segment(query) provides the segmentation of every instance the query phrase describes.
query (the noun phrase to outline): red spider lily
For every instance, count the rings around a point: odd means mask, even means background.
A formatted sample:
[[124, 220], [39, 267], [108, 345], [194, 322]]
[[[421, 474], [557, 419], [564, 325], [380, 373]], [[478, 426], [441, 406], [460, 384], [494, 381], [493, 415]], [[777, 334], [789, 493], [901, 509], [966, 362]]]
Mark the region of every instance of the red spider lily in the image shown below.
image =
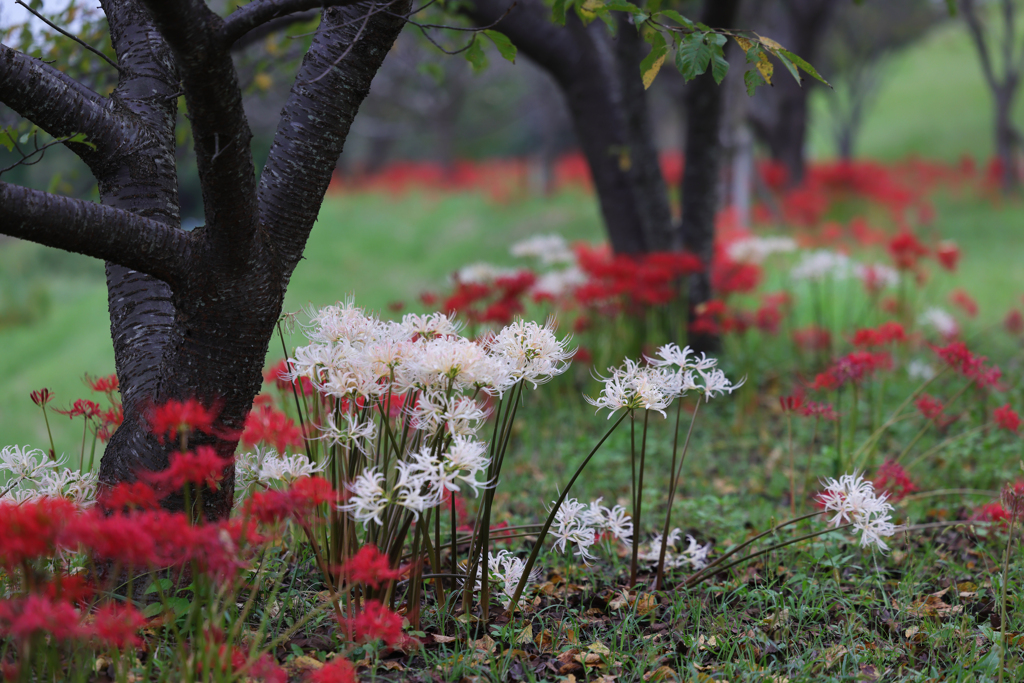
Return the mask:
[[818, 351], [827, 349], [831, 347], [831, 334], [828, 330], [814, 326], [810, 327], [794, 330], [792, 336], [794, 343], [800, 348], [806, 351]]
[[309, 517], [318, 505], [325, 504], [336, 504], [342, 502], [343, 496], [333, 489], [330, 482], [320, 477], [300, 477], [286, 491], [270, 490], [254, 493], [246, 502], [244, 515], [250, 515], [264, 523], [277, 523], [290, 518], [301, 524], [309, 524]]
[[71, 640], [80, 637], [81, 633], [78, 611], [68, 602], [51, 600], [39, 594], [30, 594], [25, 597], [6, 600], [0, 600], [0, 636], [9, 637], [17, 641], [26, 641], [37, 635], [43, 634], [52, 639], [63, 641]]
[[174, 440], [180, 432], [186, 433], [201, 432], [209, 434], [213, 434], [213, 425], [216, 420], [218, 409], [204, 407], [196, 398], [182, 401], [171, 399], [164, 404], [152, 407], [147, 416], [151, 431], [162, 441], [166, 438]]
[[943, 430], [956, 420], [956, 416], [949, 416], [944, 413], [945, 407], [943, 403], [928, 394], [922, 394], [915, 402], [916, 407], [923, 417], [934, 423], [938, 428]]
[[111, 394], [119, 389], [119, 381], [116, 374], [112, 374], [105, 377], [99, 377], [95, 378], [86, 373], [83, 378], [85, 382], [94, 392], [107, 394]]
[[100, 416], [103, 412], [100, 405], [92, 401], [85, 399], [79, 399], [74, 402], [72, 407], [66, 410], [55, 409], [58, 413], [66, 415], [71, 419], [81, 416], [90, 419]]
[[884, 276], [881, 268], [875, 265], [864, 265], [863, 274], [861, 278], [865, 289], [868, 294], [874, 296], [884, 289], [887, 283], [887, 278]]
[[283, 453], [290, 447], [297, 447], [303, 445], [303, 440], [301, 432], [294, 422], [283, 413], [268, 404], [252, 409], [246, 419], [245, 426], [241, 438], [242, 443], [248, 446], [253, 446], [259, 443], [266, 443], [271, 445], [279, 452]]
[[999, 502], [992, 502], [975, 509], [971, 516], [971, 520], [983, 521], [1000, 522], [1004, 524], [1009, 520], [1009, 515]]
[[898, 270], [914, 270], [920, 258], [928, 255], [928, 250], [917, 238], [913, 233], [903, 232], [891, 239], [888, 245], [889, 252]]
[[322, 504], [336, 504], [341, 502], [341, 495], [333, 489], [330, 482], [318, 476], [296, 478], [288, 490], [289, 495], [298, 508], [310, 510]]
[[1017, 412], [1012, 409], [1009, 404], [996, 408], [993, 412], [993, 418], [999, 428], [1015, 433], [1019, 430], [1021, 419]]
[[97, 437], [104, 442], [108, 442], [114, 433], [123, 422], [124, 417], [123, 408], [120, 404], [115, 404], [110, 408], [102, 412], [100, 416], [101, 423], [97, 431]]
[[573, 360], [575, 364], [586, 365], [593, 363], [593, 355], [587, 347], [579, 346]]
[[857, 331], [852, 340], [853, 345], [859, 347], [875, 347], [898, 342], [904, 342], [908, 339], [903, 327], [900, 323], [893, 321], [889, 321], [880, 325], [876, 328], [864, 328]]
[[105, 510], [115, 511], [136, 510], [154, 510], [159, 508], [160, 497], [151, 485], [141, 481], [131, 482], [122, 482], [108, 489], [101, 491], [98, 497], [98, 501]]
[[875, 488], [888, 494], [891, 500], [899, 501], [919, 489], [911, 480], [903, 467], [894, 461], [886, 460], [879, 468], [873, 481]]
[[308, 683], [358, 683], [358, 678], [355, 672], [355, 668], [351, 662], [343, 657], [336, 657], [319, 669], [311, 672], [304, 680]]
[[971, 317], [976, 317], [978, 312], [978, 306], [976, 301], [962, 289], [958, 289], [951, 292], [949, 299], [952, 304], [960, 308]]
[[798, 395], [781, 396], [779, 399], [781, 407], [784, 412], [792, 412], [800, 408], [803, 403], [803, 397]]
[[[289, 372], [289, 367], [286, 359], [282, 359], [263, 372], [265, 383], [274, 384], [277, 389], [287, 392], [292, 392], [293, 382], [285, 377]], [[297, 380], [294, 384], [301, 395], [312, 395], [315, 391], [310, 379], [303, 377]]]
[[377, 588], [384, 583], [399, 578], [399, 570], [389, 568], [388, 556], [380, 553], [376, 546], [367, 544], [361, 547], [357, 553], [344, 562], [340, 573], [351, 583], [364, 584], [373, 588]]
[[754, 291], [760, 283], [762, 278], [762, 268], [756, 264], [735, 262], [724, 259], [716, 264], [712, 274], [712, 286], [714, 291], [724, 296], [735, 293], [745, 293]]
[[1019, 310], [1014, 309], [1009, 311], [1004, 319], [1003, 324], [1005, 330], [1012, 335], [1018, 336], [1024, 333], [1024, 317]]
[[887, 352], [879, 352], [855, 351], [840, 358], [824, 373], [818, 374], [812, 388], [818, 390], [822, 389], [829, 390], [835, 389], [848, 382], [858, 383], [870, 374], [880, 370], [886, 370], [892, 368], [892, 358]]
[[960, 255], [959, 247], [953, 242], [949, 240], [942, 240], [937, 246], [935, 251], [938, 262], [945, 269], [952, 272], [956, 270]]
[[230, 664], [231, 671], [237, 673], [244, 673], [245, 680], [258, 680], [264, 683], [288, 683], [288, 674], [270, 654], [263, 654], [250, 664], [248, 651], [233, 645], [230, 651], [226, 645], [220, 645], [220, 667], [222, 671], [227, 669]]
[[25, 502], [20, 505], [6, 502], [0, 503], [0, 566], [10, 570], [26, 562], [41, 558], [52, 556], [56, 546], [57, 539], [67, 520], [75, 515], [76, 509], [74, 504], [62, 498], [42, 498], [37, 500]]
[[979, 387], [992, 387], [996, 388], [1000, 387], [1001, 370], [995, 366], [988, 367], [985, 365], [986, 357], [973, 354], [963, 342], [955, 341], [943, 347], [932, 346], [932, 348], [941, 359], [955, 371], [963, 376], [974, 380]]
[[90, 640], [94, 640], [105, 645], [121, 648], [128, 646], [138, 647], [142, 643], [137, 633], [145, 626], [146, 620], [142, 613], [130, 605], [119, 605], [110, 603], [97, 609], [95, 613], [88, 618], [84, 629], [88, 634]]
[[30, 399], [38, 406], [42, 407], [49, 403], [53, 398], [52, 392], [47, 388], [42, 388], [42, 389], [30, 392]]
[[800, 414], [807, 417], [814, 417], [823, 419], [827, 421], [834, 421], [839, 418], [831, 404], [822, 402], [808, 402], [799, 409]]
[[204, 484], [210, 488], [216, 490], [224, 476], [225, 469], [232, 465], [234, 458], [221, 458], [214, 448], [209, 446], [199, 446], [192, 452], [172, 452], [169, 457], [169, 467], [159, 472], [141, 472], [140, 477], [156, 489], [167, 493], [180, 490], [186, 483], [197, 484]]
[[57, 574], [43, 585], [34, 587], [33, 592], [46, 596], [51, 601], [62, 601], [82, 607], [85, 600], [93, 596], [96, 590], [80, 575], [63, 575]]
[[375, 600], [367, 600], [364, 605], [363, 609], [354, 619], [346, 620], [346, 626], [350, 628], [356, 642], [370, 642], [381, 639], [385, 644], [394, 646], [402, 642], [405, 638], [402, 628], [402, 618], [379, 602]]

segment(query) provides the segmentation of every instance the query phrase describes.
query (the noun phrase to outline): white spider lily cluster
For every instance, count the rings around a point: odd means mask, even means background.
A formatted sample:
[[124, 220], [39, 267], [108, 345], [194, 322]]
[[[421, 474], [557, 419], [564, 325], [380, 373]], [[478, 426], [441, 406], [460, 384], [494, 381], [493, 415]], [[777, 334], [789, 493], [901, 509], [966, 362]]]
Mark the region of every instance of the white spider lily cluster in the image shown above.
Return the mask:
[[854, 264], [848, 256], [840, 253], [828, 250], [814, 250], [804, 254], [799, 262], [790, 270], [790, 277], [795, 280], [823, 281], [827, 278], [842, 279], [849, 277]]
[[763, 237], [751, 236], [731, 242], [727, 250], [729, 258], [733, 261], [742, 263], [761, 264], [770, 256], [777, 253], [786, 253], [795, 251], [797, 247], [796, 241], [788, 237], [779, 237], [769, 236]]
[[658, 563], [663, 544], [667, 546], [665, 550], [665, 568], [681, 568], [688, 567], [694, 570], [699, 570], [707, 566], [707, 557], [712, 547], [710, 543], [705, 546], [701, 546], [692, 535], [686, 535], [687, 547], [682, 549], [679, 544], [683, 534], [679, 528], [675, 528], [669, 533], [668, 538], [664, 539], [662, 534], [655, 534], [649, 545], [641, 549], [638, 556], [641, 561], [654, 565]]
[[897, 270], [887, 265], [879, 263], [872, 264], [855, 264], [853, 267], [853, 275], [864, 284], [875, 289], [879, 289], [887, 287], [897, 287], [900, 281], [900, 275]]
[[257, 446], [254, 451], [242, 453], [235, 457], [235, 484], [236, 498], [240, 500], [247, 496], [255, 486], [270, 488], [277, 482], [287, 486], [298, 478], [320, 474], [324, 470], [326, 462], [312, 463], [305, 454], [280, 454], [273, 448], [265, 448]]
[[543, 265], [548, 265], [564, 263], [568, 264], [575, 263], [575, 256], [568, 244], [562, 236], [555, 234], [537, 235], [514, 244], [510, 249], [510, 255], [519, 258], [534, 258]]
[[[522, 578], [526, 563], [523, 559], [515, 557], [510, 551], [501, 550], [496, 554], [488, 553], [488, 573], [489, 581], [501, 588], [497, 596], [505, 608], [509, 607], [518, 585]], [[527, 583], [538, 581], [540, 573], [534, 569], [527, 578]], [[525, 596], [520, 598], [519, 607], [523, 606], [526, 600]], [[481, 588], [480, 583], [477, 579], [477, 589]]]
[[827, 479], [825, 489], [818, 497], [827, 512], [835, 512], [834, 516], [829, 520], [829, 526], [837, 527], [850, 522], [856, 531], [861, 532], [860, 545], [864, 547], [873, 545], [883, 551], [888, 550], [888, 545], [881, 539], [891, 536], [895, 533], [895, 527], [891, 520], [892, 505], [887, 502], [885, 493], [880, 495], [875, 492], [873, 483], [864, 479], [862, 475], [845, 474], [838, 479]]
[[14, 445], [0, 448], [0, 501], [11, 501], [19, 504], [45, 497], [58, 497], [67, 499], [82, 507], [88, 507], [94, 503], [98, 480], [96, 473], [85, 473], [66, 467], [66, 455], [53, 461], [40, 449]]
[[589, 549], [605, 531], [626, 545], [630, 544], [632, 534], [632, 522], [623, 506], [617, 505], [610, 509], [601, 505], [602, 497], [592, 501], [589, 505], [581, 503], [576, 498], [568, 498], [562, 502], [555, 514], [554, 523], [548, 534], [554, 539], [553, 549], [565, 553], [567, 544], [574, 544], [576, 548], [575, 555], [579, 556], [585, 563], [594, 558]]
[[930, 307], [921, 313], [918, 319], [919, 324], [930, 327], [937, 331], [941, 336], [948, 338], [958, 336], [960, 329], [957, 320], [948, 312], [943, 309], [936, 307]]
[[727, 378], [722, 370], [716, 367], [718, 360], [702, 355], [698, 358], [688, 346], [681, 349], [677, 344], [667, 344], [658, 349], [658, 358], [645, 357], [648, 364], [642, 365], [628, 358], [621, 367], [609, 369], [609, 377], [601, 378], [604, 384], [601, 394], [596, 398], [584, 397], [591, 404], [600, 409], [605, 408], [610, 411], [609, 417], [620, 409], [634, 410], [638, 409], [653, 410], [665, 416], [665, 409], [675, 400], [693, 391], [702, 394], [706, 401], [724, 393], [731, 393], [743, 384], [744, 380], [734, 384]]

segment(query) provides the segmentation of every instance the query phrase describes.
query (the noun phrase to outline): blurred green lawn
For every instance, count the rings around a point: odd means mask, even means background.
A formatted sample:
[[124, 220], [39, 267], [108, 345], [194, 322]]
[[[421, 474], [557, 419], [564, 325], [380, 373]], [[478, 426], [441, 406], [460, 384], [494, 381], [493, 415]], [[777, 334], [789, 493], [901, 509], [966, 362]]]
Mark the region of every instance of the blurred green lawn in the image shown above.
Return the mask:
[[[324, 305], [353, 294], [361, 306], [382, 311], [391, 301], [414, 302], [421, 290], [438, 288], [452, 269], [477, 260], [503, 261], [510, 244], [529, 235], [556, 231], [571, 239], [599, 239], [601, 232], [596, 203], [588, 194], [568, 192], [547, 198], [541, 197], [497, 205], [482, 196], [410, 194], [399, 199], [377, 195], [347, 195], [328, 199], [291, 284], [285, 310], [295, 310], [308, 304]], [[46, 444], [45, 427], [36, 407], [27, 399], [30, 391], [45, 386], [56, 392], [59, 406], [87, 394], [81, 374], [107, 374], [113, 369], [101, 265], [88, 259], [18, 242], [0, 244], [0, 285], [17, 289], [18, 283], [44, 281], [51, 297], [51, 310], [40, 322], [0, 330], [0, 444]], [[985, 159], [991, 153], [990, 103], [970, 46], [959, 27], [950, 25], [895, 60], [877, 106], [871, 111], [859, 151], [865, 155], [891, 160], [912, 153], [951, 160], [966, 152]], [[962, 286], [978, 299], [983, 312], [979, 326], [995, 322], [1024, 292], [1024, 261], [1020, 257], [1020, 225], [1024, 224], [1024, 211], [1018, 203], [999, 207], [948, 199], [940, 200], [936, 232], [959, 241], [966, 252], [958, 275], [940, 286]], [[52, 421], [59, 450], [75, 451], [81, 438], [81, 424], [56, 415]], [[824, 116], [816, 119], [811, 146], [820, 156], [832, 153]], [[825, 91], [816, 92], [815, 108], [820, 113]], [[280, 357], [276, 344], [271, 346], [271, 358]]]

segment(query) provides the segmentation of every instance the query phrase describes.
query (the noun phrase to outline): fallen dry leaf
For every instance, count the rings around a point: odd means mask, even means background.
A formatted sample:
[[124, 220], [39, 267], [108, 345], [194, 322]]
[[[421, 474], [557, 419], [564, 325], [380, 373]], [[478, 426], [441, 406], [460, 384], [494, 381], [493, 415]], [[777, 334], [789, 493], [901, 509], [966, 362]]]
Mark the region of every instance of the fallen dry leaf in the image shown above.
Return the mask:
[[653, 683], [656, 683], [664, 681], [676, 681], [680, 679], [676, 671], [667, 665], [663, 665], [654, 670], [643, 675], [643, 680]]

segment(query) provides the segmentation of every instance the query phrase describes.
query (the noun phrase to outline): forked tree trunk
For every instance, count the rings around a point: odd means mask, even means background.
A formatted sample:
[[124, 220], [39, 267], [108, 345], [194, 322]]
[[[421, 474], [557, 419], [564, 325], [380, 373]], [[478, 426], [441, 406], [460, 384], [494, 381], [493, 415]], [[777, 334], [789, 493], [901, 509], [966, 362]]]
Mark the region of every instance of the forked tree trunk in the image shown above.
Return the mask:
[[[175, 2], [103, 0], [120, 69], [119, 86], [105, 99], [45, 64], [5, 46], [0, 46], [0, 100], [56, 137], [84, 131], [95, 147], [71, 146], [89, 166], [98, 181], [102, 206], [0, 183], [0, 232], [105, 259], [112, 336], [125, 418], [101, 459], [100, 480], [106, 486], [135, 479], [141, 469], [164, 470], [173, 447], [152, 435], [146, 416], [151, 407], [169, 400], [196, 398], [219, 411], [214, 434], [199, 436], [192, 444], [210, 443], [221, 456], [231, 456], [261, 380], [261, 371], [291, 273], [298, 263], [352, 121], [374, 75], [402, 27], [410, 2], [397, 0], [387, 5], [365, 2], [327, 10], [299, 70], [258, 186], [240, 92], [229, 50], [245, 33], [281, 15], [322, 5], [284, 0], [256, 0], [222, 21], [197, 0]], [[190, 114], [207, 224], [189, 233], [180, 230], [174, 138], [179, 89], [183, 90]], [[204, 515], [210, 520], [227, 516], [233, 500], [233, 468], [227, 468], [217, 490], [204, 492]], [[182, 507], [180, 498], [168, 501], [171, 509]]]

